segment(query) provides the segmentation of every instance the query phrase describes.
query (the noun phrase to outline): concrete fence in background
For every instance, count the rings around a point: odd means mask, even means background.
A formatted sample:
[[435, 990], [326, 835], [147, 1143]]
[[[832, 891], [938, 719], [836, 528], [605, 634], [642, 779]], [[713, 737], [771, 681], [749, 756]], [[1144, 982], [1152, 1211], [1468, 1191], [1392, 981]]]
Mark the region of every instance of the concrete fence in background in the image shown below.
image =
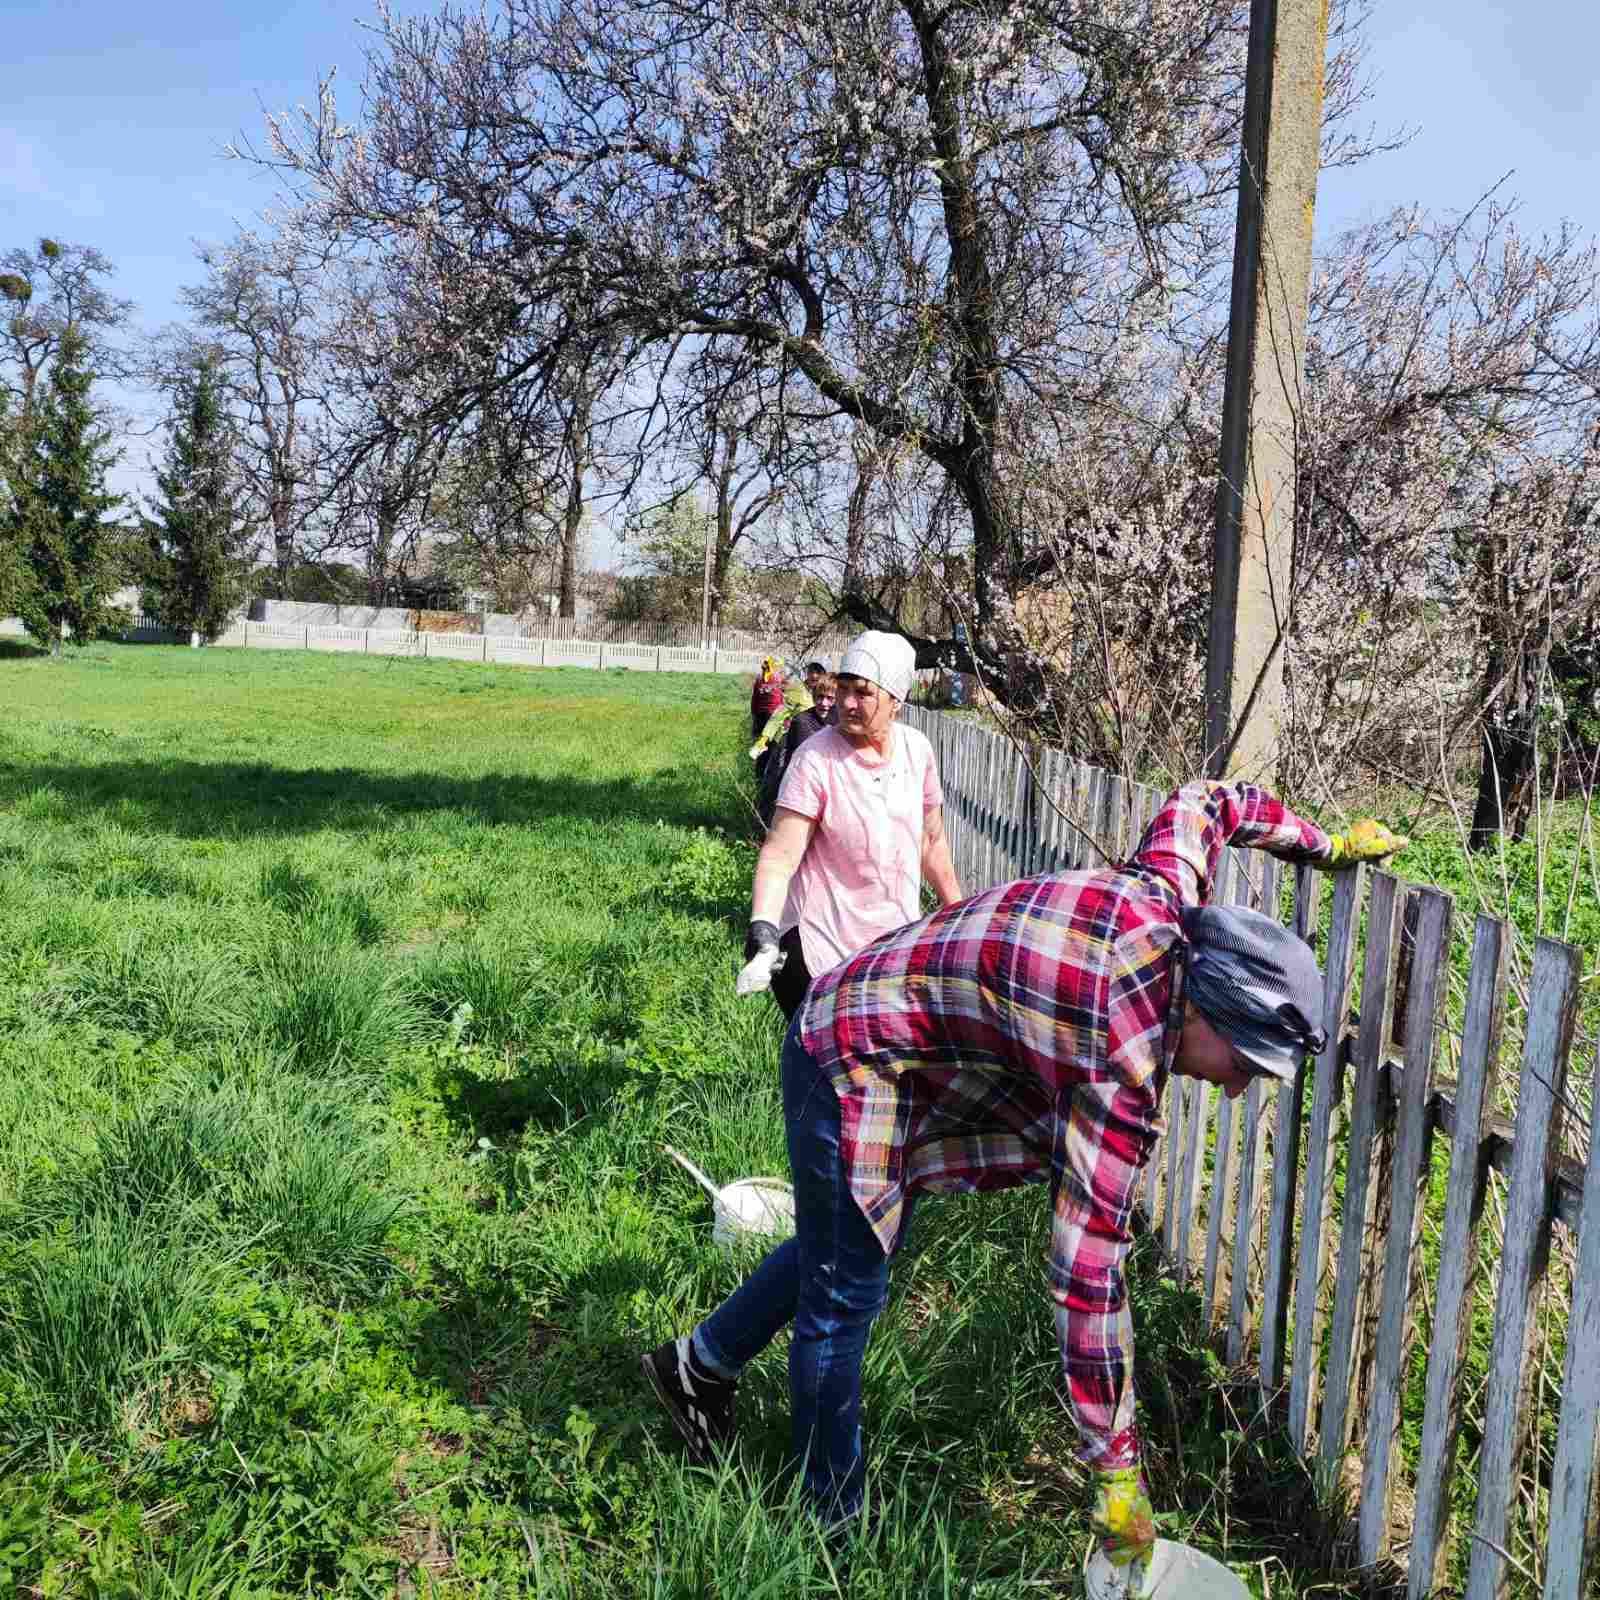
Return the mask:
[[[257, 622], [240, 619], [214, 641], [214, 646], [255, 649], [304, 649], [327, 652], [453, 660], [531, 667], [571, 667], [752, 675], [761, 667], [761, 650], [710, 648], [489, 634], [427, 632], [281, 622]], [[139, 617], [121, 636], [128, 643], [185, 643], [184, 637]], [[24, 637], [22, 625], [14, 619], [0, 620], [0, 636]]]
[[753, 651], [836, 659], [849, 641], [842, 635], [826, 635], [806, 642], [806, 648], [800, 653], [796, 636], [786, 630], [781, 638], [732, 628], [704, 630], [690, 623], [614, 622], [587, 615], [576, 619], [491, 612], [449, 612], [257, 599], [251, 602], [247, 615], [250, 622], [339, 627], [388, 632], [457, 632], [555, 641], [658, 646], [734, 652]]

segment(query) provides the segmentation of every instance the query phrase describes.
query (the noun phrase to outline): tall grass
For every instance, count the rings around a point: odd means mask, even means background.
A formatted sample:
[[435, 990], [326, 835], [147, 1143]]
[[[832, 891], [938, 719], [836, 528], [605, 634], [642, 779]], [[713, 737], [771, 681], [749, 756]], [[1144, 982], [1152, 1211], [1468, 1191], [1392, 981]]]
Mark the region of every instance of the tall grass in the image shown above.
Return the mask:
[[43, 1240], [9, 1259], [0, 1289], [0, 1397], [11, 1438], [20, 1444], [52, 1433], [73, 1436], [112, 1434], [140, 1425], [160, 1384], [187, 1365], [227, 1261], [194, 1248], [177, 1214], [142, 1217], [124, 1210], [102, 1209], [84, 1214], [62, 1237]]
[[28, 1208], [41, 1230], [50, 1215], [124, 1217], [166, 1227], [195, 1247], [226, 1257], [255, 1252], [269, 1270], [348, 1290], [366, 1287], [391, 1270], [385, 1248], [405, 1200], [384, 1189], [391, 1170], [386, 1135], [374, 1123], [373, 1112], [336, 1084], [315, 1084], [268, 1060], [265, 1071], [178, 1084], [126, 1111], [101, 1132], [95, 1158], [73, 1166], [32, 1200]]
[[[785, 1171], [774, 1007], [731, 992], [752, 855], [733, 799], [746, 687], [737, 681], [94, 646], [81, 659], [5, 661], [0, 808], [0, 1586], [74, 1596], [519, 1595], [617, 1597], [966, 1595], [1019, 1600], [1073, 1591], [1087, 1533], [1088, 1486], [1075, 1462], [1038, 1264], [1049, 1230], [1042, 1192], [924, 1205], [869, 1355], [867, 1434], [875, 1515], [841, 1550], [827, 1547], [793, 1499], [782, 1341], [745, 1378], [739, 1451], [715, 1473], [689, 1467], [638, 1375], [640, 1350], [693, 1324], [738, 1282], [752, 1256], [714, 1246], [708, 1201], [663, 1152], [671, 1142], [720, 1179]], [[1276, 1600], [1334, 1587], [1260, 1507], [1289, 1502], [1281, 1475], [1253, 1494], [1226, 1450], [1183, 1304], [1146, 1293], [1137, 1313], [1161, 1382], [1146, 1385], [1158, 1503], [1206, 1547], [1260, 1567]]]
[[421, 1020], [390, 963], [380, 952], [304, 936], [270, 947], [261, 957], [255, 1005], [265, 1040], [287, 1053], [301, 1071], [373, 1067], [417, 1038]]
[[408, 976], [407, 990], [422, 1013], [443, 1024], [454, 1024], [455, 1036], [499, 1048], [529, 1037], [555, 1005], [538, 959], [512, 945], [480, 938], [428, 953], [419, 959]]
[[250, 1015], [245, 974], [236, 955], [198, 940], [178, 947], [135, 936], [124, 938], [108, 950], [96, 952], [79, 962], [67, 985], [65, 998], [68, 1007], [95, 1021], [151, 1037], [168, 1038], [183, 1046], [238, 1036]]

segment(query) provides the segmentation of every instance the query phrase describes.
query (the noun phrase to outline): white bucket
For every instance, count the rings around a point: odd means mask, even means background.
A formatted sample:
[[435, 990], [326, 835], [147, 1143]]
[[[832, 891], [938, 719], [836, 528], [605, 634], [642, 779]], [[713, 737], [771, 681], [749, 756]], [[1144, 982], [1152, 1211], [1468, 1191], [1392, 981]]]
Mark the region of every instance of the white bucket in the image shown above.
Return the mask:
[[1220, 1562], [1185, 1544], [1158, 1538], [1149, 1561], [1132, 1568], [1116, 1568], [1096, 1545], [1086, 1555], [1084, 1566], [1086, 1600], [1249, 1600], [1249, 1589], [1233, 1571]]
[[731, 1183], [716, 1191], [713, 1202], [714, 1218], [713, 1241], [724, 1248], [741, 1238], [786, 1238], [794, 1232], [794, 1196], [790, 1184], [776, 1179], [749, 1177]]
[[794, 1232], [794, 1200], [792, 1186], [783, 1180], [761, 1177], [746, 1177], [719, 1188], [691, 1161], [669, 1145], [665, 1152], [694, 1178], [712, 1199], [714, 1219], [713, 1239], [719, 1246], [728, 1247], [737, 1239], [786, 1238]]

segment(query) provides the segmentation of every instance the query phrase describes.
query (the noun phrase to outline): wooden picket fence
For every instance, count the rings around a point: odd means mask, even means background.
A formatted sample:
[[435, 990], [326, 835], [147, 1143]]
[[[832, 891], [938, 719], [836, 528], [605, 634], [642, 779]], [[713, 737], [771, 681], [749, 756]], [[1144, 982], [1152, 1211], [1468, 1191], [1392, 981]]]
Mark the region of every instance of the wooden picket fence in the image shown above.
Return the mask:
[[[1328, 1046], [1292, 1087], [1254, 1086], [1236, 1103], [1199, 1081], [1173, 1078], [1167, 1087], [1167, 1135], [1147, 1167], [1141, 1205], [1176, 1273], [1196, 1286], [1227, 1363], [1252, 1374], [1263, 1416], [1284, 1427], [1315, 1482], [1346, 1523], [1357, 1564], [1406, 1587], [1409, 1600], [1446, 1591], [1479, 1600], [1515, 1593], [1576, 1600], [1594, 1579], [1600, 1428], [1600, 1140], [1589, 1141], [1585, 1166], [1562, 1155], [1587, 1087], [1568, 1083], [1582, 966], [1578, 949], [1540, 938], [1528, 976], [1514, 1122], [1508, 1135], [1494, 1114], [1506, 1032], [1510, 929], [1494, 917], [1477, 917], [1459, 1023], [1446, 1024], [1454, 903], [1449, 895], [1373, 870], [1324, 875], [1251, 851], [1227, 851], [1218, 898], [1283, 915], [1314, 945], [1319, 937], [1319, 893], [1332, 890], [1323, 959]], [[905, 716], [935, 744], [953, 856], [968, 893], [1020, 875], [1103, 865], [1128, 855], [1166, 794], [1042, 749], [1028, 758], [1006, 739], [952, 716], [908, 706]], [[1531, 1425], [1532, 1336], [1547, 1288], [1565, 1313], [1565, 1356], [1553, 1450]], [[1492, 1314], [1487, 1374], [1468, 1378], [1468, 1348]], [[1474, 1472], [1459, 1449], [1469, 1386], [1478, 1423]], [[1527, 1502], [1537, 1505], [1544, 1548], [1528, 1552]], [[1503, 1226], [1485, 1214], [1490, 1185], [1504, 1196]], [[1452, 1080], [1436, 1054], [1459, 1033]], [[1401, 1421], [1421, 1445], [1401, 1459]], [[1425, 1378], [1415, 1378], [1419, 1341], [1427, 1338]], [[1555, 1249], [1570, 1268], [1550, 1287]], [[1437, 1249], [1423, 1250], [1425, 1209]]]

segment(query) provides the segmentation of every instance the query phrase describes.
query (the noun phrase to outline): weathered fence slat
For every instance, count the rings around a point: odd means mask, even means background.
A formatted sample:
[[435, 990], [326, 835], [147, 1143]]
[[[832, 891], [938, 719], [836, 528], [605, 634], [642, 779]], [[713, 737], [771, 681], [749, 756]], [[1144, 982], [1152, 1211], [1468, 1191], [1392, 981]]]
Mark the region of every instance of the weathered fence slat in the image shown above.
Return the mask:
[[[1154, 1231], [1159, 1231], [1158, 1216], [1158, 1203], [1159, 1177], [1165, 1160], [1166, 1142], [1158, 1139], [1149, 1152], [1143, 1176], [1139, 1188], [1139, 1199]], [[1170, 1109], [1172, 1093], [1170, 1079], [1165, 1090], [1167, 1105]], [[1158, 1113], [1163, 1109], [1158, 1105]]]
[[1030, 876], [1045, 871], [1042, 827], [1043, 821], [1043, 804], [1040, 792], [1040, 770], [1044, 753], [1042, 748], [1036, 746], [1022, 752], [1021, 792], [1022, 796], [1021, 853], [1020, 876]]
[[[1573, 1282], [1573, 1296], [1566, 1332], [1567, 1345], [1560, 1417], [1553, 1468], [1544, 1600], [1579, 1600], [1592, 1569], [1597, 1532], [1597, 1472], [1600, 1468], [1600, 1362], [1594, 1358], [1600, 1347], [1600, 1140], [1592, 1124]], [[1597, 1069], [1590, 1106], [1600, 1106], [1600, 1073]]]
[[[1229, 1237], [1226, 1230], [1232, 1211], [1236, 1137], [1240, 1126], [1233, 1101], [1220, 1093], [1216, 1098], [1216, 1129], [1213, 1145], [1213, 1167], [1207, 1211], [1206, 1242], [1202, 1280], [1203, 1314], [1208, 1327], [1214, 1324], [1218, 1307], [1218, 1286], [1223, 1280], [1223, 1243]], [[1239, 904], [1248, 899], [1248, 886], [1241, 869], [1240, 852], [1226, 850], [1213, 898], [1216, 903]]]
[[1076, 817], [1079, 829], [1080, 851], [1079, 866], [1080, 870], [1090, 870], [1104, 864], [1103, 854], [1098, 849], [1098, 816], [1103, 803], [1104, 774], [1086, 764], [1081, 764], [1080, 770]]
[[1104, 806], [1104, 788], [1109, 775], [1095, 768], [1086, 769], [1080, 820], [1089, 836], [1085, 841], [1083, 865], [1089, 868], [1099, 868], [1106, 864], [1106, 857], [1101, 845], [1101, 823]]
[[1005, 856], [1007, 820], [1003, 814], [1008, 790], [1009, 768], [1007, 742], [991, 735], [985, 742], [988, 767], [984, 792], [988, 811], [987, 846], [985, 865], [985, 879], [990, 884], [1005, 881], [1011, 875], [1006, 871]]
[[1073, 804], [1073, 785], [1075, 781], [1076, 765], [1071, 759], [1063, 755], [1055, 762], [1050, 793], [1053, 803], [1051, 822], [1054, 855], [1053, 870], [1060, 871], [1072, 870], [1076, 860], [1073, 848], [1073, 838], [1069, 820]]
[[1126, 855], [1125, 837], [1127, 829], [1127, 783], [1120, 775], [1111, 774], [1105, 788], [1105, 813], [1104, 836], [1111, 864], [1117, 864], [1124, 860]]
[[957, 872], [967, 893], [974, 892], [977, 886], [972, 880], [967, 859], [967, 850], [970, 833], [966, 816], [966, 798], [960, 742], [952, 736], [942, 757], [941, 777], [947, 788], [947, 821], [954, 823], [953, 856]]
[[1061, 782], [1061, 762], [1057, 752], [1047, 748], [1041, 755], [1040, 770], [1041, 792], [1039, 799], [1042, 858], [1039, 870], [1053, 872], [1062, 870], [1063, 862], [1060, 845], [1061, 821], [1058, 808]]
[[1182, 1153], [1185, 1141], [1184, 1135], [1189, 1105], [1189, 1092], [1194, 1081], [1171, 1074], [1168, 1086], [1168, 1125], [1165, 1193], [1161, 1236], [1164, 1252], [1169, 1260], [1176, 1259], [1178, 1239], [1179, 1203], [1182, 1181]]
[[1372, 874], [1367, 923], [1367, 936], [1349, 1130], [1345, 1143], [1345, 1179], [1333, 1311], [1330, 1327], [1321, 1426], [1320, 1465], [1324, 1489], [1334, 1482], [1347, 1445], [1351, 1415], [1350, 1392], [1359, 1364], [1360, 1304], [1368, 1275], [1364, 1264], [1372, 1229], [1371, 1182], [1374, 1147], [1385, 1108], [1385, 1046], [1389, 1032], [1388, 1011], [1396, 954], [1396, 937], [1402, 904], [1398, 880], [1386, 872]]
[[1325, 1198], [1334, 1155], [1334, 1120], [1341, 1094], [1342, 1035], [1349, 1004], [1360, 902], [1364, 886], [1364, 869], [1358, 866], [1340, 873], [1335, 884], [1324, 983], [1324, 1024], [1328, 1040], [1316, 1063], [1298, 1255], [1292, 1363], [1290, 1370], [1290, 1436], [1295, 1449], [1304, 1456], [1311, 1443], [1311, 1416], [1315, 1395], [1316, 1357], [1319, 1340], [1319, 1292], [1327, 1233], [1324, 1227]]
[[[1204, 1155], [1210, 1137], [1213, 1105], [1220, 1103], [1211, 1200], [1202, 1266], [1202, 1283], [1205, 1316], [1210, 1319], [1215, 1278], [1217, 1239], [1228, 1174], [1229, 1149], [1226, 1136], [1231, 1130], [1231, 1106], [1224, 1097], [1213, 1094], [1213, 1085], [1197, 1080], [1185, 1080], [1186, 1126], [1182, 1146], [1182, 1187], [1169, 1197], [1169, 1206], [1177, 1205], [1178, 1217], [1175, 1269], [1180, 1282], [1186, 1277], [1194, 1238], [1195, 1216], [1204, 1179]], [[1225, 858], [1213, 898], [1220, 903], [1227, 900], [1229, 877]]]
[[1515, 1123], [1490, 1368], [1484, 1404], [1484, 1433], [1479, 1453], [1477, 1505], [1465, 1600], [1495, 1600], [1508, 1586], [1507, 1542], [1516, 1487], [1516, 1458], [1531, 1322], [1550, 1247], [1549, 1195], [1554, 1155], [1558, 1152], [1568, 1055], [1574, 1023], [1581, 958], [1577, 949], [1543, 937], [1536, 944], [1529, 989], [1527, 1025]]
[[1037, 873], [1060, 871], [1056, 853], [1054, 828], [1057, 820], [1053, 803], [1054, 792], [1052, 756], [1054, 752], [1047, 748], [1040, 747], [1036, 767], [1036, 788], [1034, 793], [1037, 863], [1034, 869]]
[[970, 893], [973, 887], [968, 882], [962, 868], [962, 847], [965, 830], [962, 825], [960, 779], [952, 732], [941, 722], [934, 722], [924, 714], [916, 723], [936, 739], [936, 754], [943, 797], [944, 821], [952, 862], [965, 892]]
[[1187, 1276], [1194, 1225], [1194, 1216], [1204, 1175], [1203, 1160], [1211, 1120], [1213, 1085], [1198, 1079], [1188, 1081], [1187, 1125], [1184, 1140], [1182, 1186], [1178, 1196], [1179, 1230], [1175, 1268], [1178, 1280], [1182, 1282]]
[[969, 894], [982, 887], [975, 878], [973, 849], [977, 834], [972, 802], [973, 790], [971, 767], [972, 743], [970, 738], [964, 737], [955, 743], [953, 753], [957, 776], [957, 793], [959, 797], [959, 813], [962, 826], [958, 871]]
[[1225, 1093], [1217, 1097], [1216, 1135], [1208, 1211], [1206, 1248], [1204, 1262], [1202, 1315], [1209, 1328], [1215, 1316], [1219, 1261], [1232, 1167], [1234, 1124], [1234, 1103]]
[[1427, 1466], [1418, 1476], [1409, 1562], [1408, 1600], [1422, 1600], [1444, 1581], [1447, 1552], [1445, 1537], [1463, 1401], [1457, 1379], [1471, 1333], [1471, 1312], [1479, 1252], [1478, 1226], [1485, 1194], [1486, 1166], [1480, 1158], [1497, 1075], [1505, 997], [1508, 931], [1504, 923], [1481, 914], [1477, 917], [1462, 1027], [1462, 1047], [1455, 1094], [1456, 1115], [1443, 1216], [1419, 1458]]
[[[1265, 1124], [1262, 1115], [1264, 1086], [1260, 1078], [1252, 1080], [1242, 1101], [1239, 1178], [1231, 1261], [1230, 1303], [1226, 1349], [1228, 1363], [1235, 1365], [1244, 1359], [1249, 1333], [1249, 1290], [1251, 1246], [1258, 1217], [1260, 1180], [1264, 1151]], [[1275, 908], [1282, 863], [1275, 856], [1262, 856], [1262, 883], [1271, 887], [1262, 897]]]
[[1032, 851], [1031, 842], [1029, 790], [1030, 781], [1029, 766], [1025, 752], [1020, 745], [1013, 743], [1010, 791], [1012, 799], [1009, 878], [1026, 877], [1032, 870], [1031, 864]]
[[[1263, 1274], [1259, 1371], [1263, 1407], [1283, 1384], [1287, 1322], [1295, 1249], [1295, 1212], [1307, 1067], [1303, 1062], [1292, 1083], [1279, 1088], [1274, 1095], [1273, 1154], [1270, 1203]], [[1295, 868], [1294, 932], [1315, 946], [1322, 875], [1308, 864]]]
[[990, 883], [1007, 882], [1013, 875], [1010, 869], [1009, 854], [1010, 819], [1006, 812], [1011, 786], [1013, 749], [1008, 741], [991, 735], [986, 742], [991, 756], [989, 780], [986, 790], [990, 809], [989, 847], [987, 877]]
[[1126, 852], [1130, 859], [1136, 853], [1145, 828], [1151, 817], [1148, 785], [1133, 783], [1130, 788], [1129, 835]]
[[1064, 812], [1061, 835], [1064, 853], [1063, 870], [1079, 870], [1085, 863], [1084, 848], [1079, 823], [1087, 770], [1081, 763], [1073, 760], [1066, 763], [1060, 801]]
[[1003, 750], [1000, 741], [991, 735], [981, 740], [980, 777], [980, 794], [983, 811], [982, 850], [979, 869], [981, 881], [987, 886], [1003, 880], [998, 864], [998, 836], [1000, 831], [999, 796]]
[[1017, 876], [1028, 876], [1040, 870], [1038, 860], [1040, 854], [1038, 800], [1035, 778], [1035, 753], [1022, 746], [1017, 747], [1018, 770], [1016, 787], [1018, 796], [1016, 859]]
[[1418, 892], [1405, 1032], [1404, 1071], [1400, 1082], [1388, 1245], [1383, 1269], [1372, 1396], [1368, 1415], [1358, 1522], [1358, 1563], [1369, 1566], [1386, 1553], [1392, 1517], [1392, 1452], [1398, 1426], [1401, 1383], [1409, 1344], [1410, 1291], [1428, 1140], [1427, 1100], [1439, 1012], [1447, 984], [1453, 904], [1448, 896], [1432, 891]]
[[968, 867], [974, 884], [988, 886], [982, 875], [982, 853], [984, 838], [984, 816], [982, 800], [982, 764], [984, 743], [974, 730], [969, 729], [964, 753], [965, 757], [964, 786], [968, 801], [968, 824], [971, 836]]
[[1072, 762], [1065, 756], [1050, 751], [1048, 794], [1047, 828], [1050, 845], [1050, 871], [1069, 871], [1072, 859], [1069, 848], [1069, 830], [1063, 813], [1069, 809], [1071, 800]]
[[968, 728], [965, 752], [965, 771], [964, 780], [967, 787], [969, 826], [971, 836], [969, 852], [969, 870], [975, 885], [988, 886], [988, 880], [983, 876], [984, 820], [983, 791], [983, 761], [985, 741], [976, 730]]
[[1246, 1356], [1251, 1326], [1250, 1296], [1253, 1246], [1260, 1217], [1261, 1185], [1266, 1125], [1262, 1115], [1264, 1082], [1258, 1077], [1250, 1082], [1240, 1103], [1239, 1170], [1230, 1255], [1229, 1303], [1224, 1351], [1230, 1365], [1239, 1365]]

